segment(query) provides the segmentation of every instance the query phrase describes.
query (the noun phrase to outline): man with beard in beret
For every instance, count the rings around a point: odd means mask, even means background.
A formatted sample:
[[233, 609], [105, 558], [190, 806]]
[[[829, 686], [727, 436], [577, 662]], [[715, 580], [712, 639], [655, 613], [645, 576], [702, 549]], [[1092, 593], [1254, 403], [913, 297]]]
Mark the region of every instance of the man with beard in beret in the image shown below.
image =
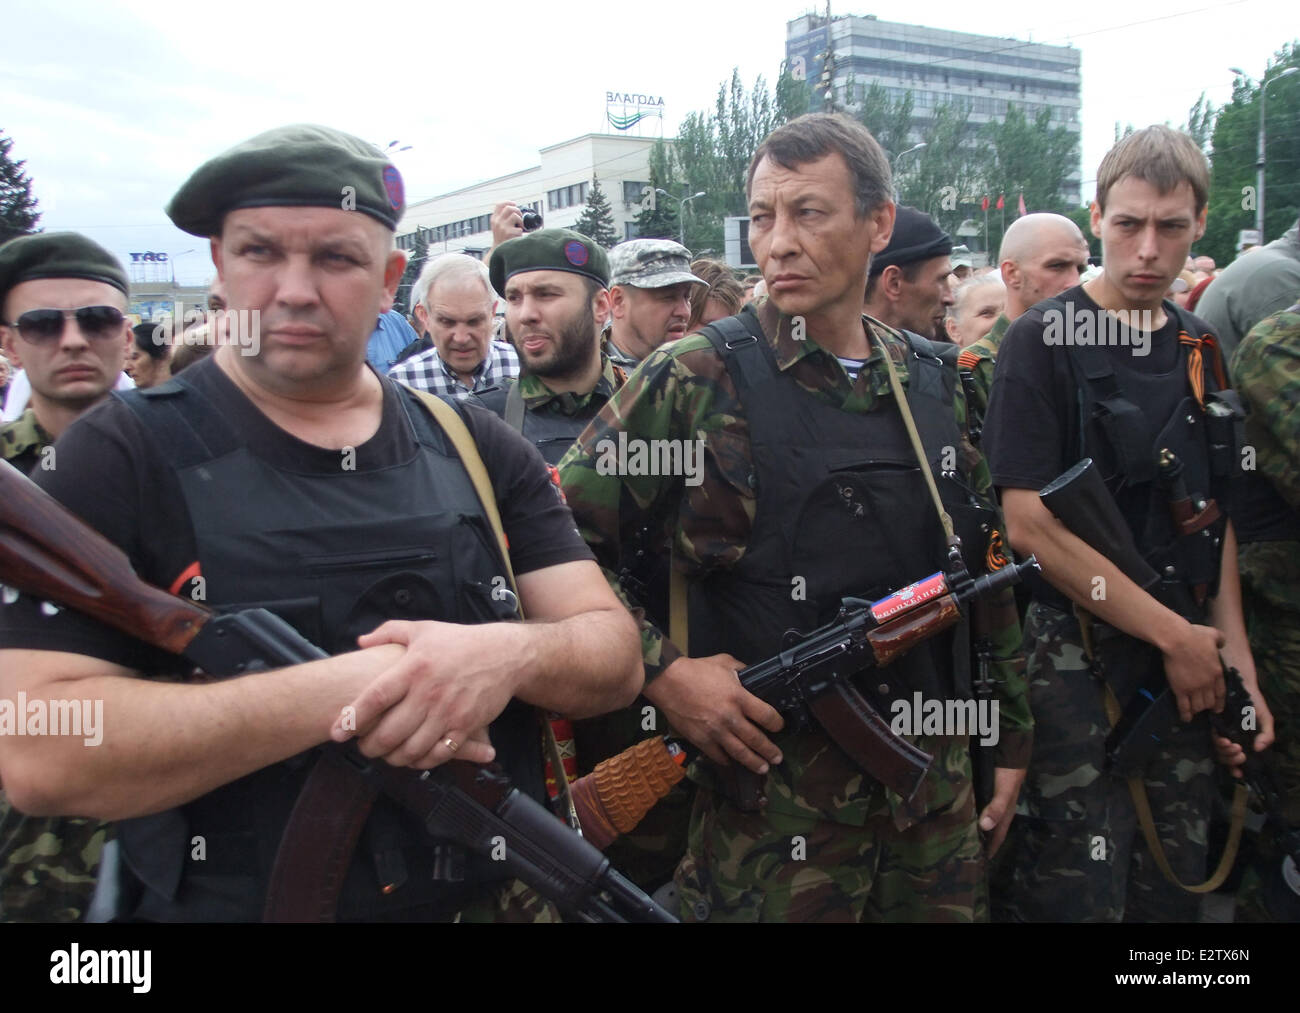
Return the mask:
[[493, 287], [506, 303], [506, 325], [520, 357], [520, 377], [500, 390], [484, 394], [479, 400], [532, 442], [553, 467], [626, 377], [625, 370], [612, 362], [601, 347], [600, 334], [609, 313], [609, 259], [603, 248], [591, 239], [569, 229], [543, 229], [501, 243], [490, 255], [489, 272]]

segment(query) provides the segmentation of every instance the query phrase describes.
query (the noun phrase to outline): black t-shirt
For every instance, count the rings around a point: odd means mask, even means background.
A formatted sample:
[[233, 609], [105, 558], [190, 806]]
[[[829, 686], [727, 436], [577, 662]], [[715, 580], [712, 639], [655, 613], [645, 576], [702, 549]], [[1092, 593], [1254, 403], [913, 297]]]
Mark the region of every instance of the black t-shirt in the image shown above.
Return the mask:
[[[153, 441], [166, 442], [167, 433], [148, 433], [139, 417], [117, 397], [110, 397], [77, 420], [55, 444], [57, 468], [37, 471], [33, 478], [44, 489], [124, 551], [142, 580], [181, 593], [197, 558], [196, 540], [180, 484]], [[515, 572], [521, 574], [576, 560], [594, 558], [578, 534], [570, 512], [537, 450], [490, 412], [471, 404], [462, 406], [462, 416], [477, 445], [494, 488]], [[37, 601], [26, 595], [0, 607], [0, 647], [71, 651], [148, 672], [179, 671], [178, 660], [68, 608], [53, 615]], [[231, 429], [252, 452], [273, 465], [299, 473], [339, 475], [339, 452], [305, 443], [271, 423], [209, 357], [187, 370], [184, 378], [211, 402]], [[355, 477], [364, 485], [366, 474], [407, 462], [417, 451], [417, 441], [399, 402], [397, 385], [383, 377], [383, 420], [372, 438], [355, 448]]]
[[[1043, 316], [1045, 303], [1040, 303], [1012, 322], [1000, 347], [982, 438], [993, 481], [999, 488], [1041, 489], [1079, 461], [1082, 456], [1080, 401], [1078, 387], [1070, 366], [1071, 347], [1044, 340], [1048, 325]], [[1166, 323], [1156, 331], [1134, 337], [1121, 327], [1112, 332], [1116, 341], [1100, 344], [1115, 370], [1121, 389], [1136, 390], [1142, 378], [1152, 382], [1140, 384], [1143, 391], [1157, 390], [1157, 397], [1134, 398], [1154, 432], [1159, 432], [1179, 402], [1191, 392], [1178, 341], [1178, 319], [1167, 305]], [[1080, 315], [1104, 313], [1079, 285], [1058, 297]], [[1211, 331], [1209, 325], [1191, 316], [1199, 334]], [[1148, 348], [1147, 354], [1134, 354], [1140, 346]]]
[[[1093, 456], [1135, 538], [1140, 541], [1150, 503], [1150, 483], [1131, 484], [1121, 481], [1115, 472], [1115, 458], [1088, 403], [1081, 405], [1079, 387], [1071, 366], [1072, 346], [1047, 340], [1049, 324], [1043, 316], [1048, 303], [1039, 303], [1012, 323], [1000, 347], [983, 433], [983, 445], [994, 484], [999, 488], [1042, 489], [1086, 456]], [[1166, 323], [1157, 330], [1133, 335], [1120, 326], [1108, 331], [1109, 342], [1098, 342], [1114, 370], [1121, 389], [1141, 410], [1152, 437], [1162, 430], [1181, 401], [1191, 393], [1185, 358], [1179, 347], [1179, 321], [1170, 305], [1166, 304]], [[1073, 314], [1090, 314], [1099, 321], [1104, 311], [1078, 285], [1059, 296]], [[1036, 599], [1065, 608], [1065, 599], [1035, 576], [1025, 582]], [[1188, 315], [1197, 335], [1212, 331], [1202, 320]], [[1060, 329], [1052, 334], [1053, 341], [1065, 339]], [[1146, 348], [1146, 354], [1135, 354], [1135, 348]]]

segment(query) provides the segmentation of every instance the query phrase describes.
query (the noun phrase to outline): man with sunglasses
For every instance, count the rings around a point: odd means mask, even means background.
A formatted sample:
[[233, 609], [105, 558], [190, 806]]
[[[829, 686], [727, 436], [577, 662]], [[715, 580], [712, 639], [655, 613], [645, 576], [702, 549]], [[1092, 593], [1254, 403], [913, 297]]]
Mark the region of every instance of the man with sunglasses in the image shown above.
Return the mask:
[[22, 416], [0, 428], [0, 455], [26, 473], [39, 463], [48, 470], [56, 465], [46, 450], [81, 413], [108, 395], [124, 364], [131, 328], [126, 316], [128, 286], [125, 272], [110, 252], [77, 233], [48, 233], [17, 238], [0, 248], [0, 341], [15, 366], [24, 369], [31, 386], [30, 404]]
[[[72, 421], [106, 396], [122, 368], [131, 326], [125, 316], [128, 286], [125, 271], [111, 253], [76, 233], [49, 233], [17, 238], [0, 247], [0, 339], [8, 356], [26, 371], [32, 387], [30, 405], [20, 418], [0, 428], [0, 456], [25, 472], [57, 468], [51, 445]], [[13, 809], [0, 790], [0, 921], [81, 921], [92, 897], [107, 825], [93, 819], [27, 816]]]

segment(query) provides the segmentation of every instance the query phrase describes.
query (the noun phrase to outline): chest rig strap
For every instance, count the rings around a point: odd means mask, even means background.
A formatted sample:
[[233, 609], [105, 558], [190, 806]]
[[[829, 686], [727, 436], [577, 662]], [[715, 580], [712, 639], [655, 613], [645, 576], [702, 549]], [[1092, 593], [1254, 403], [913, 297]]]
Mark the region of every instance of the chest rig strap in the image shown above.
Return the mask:
[[[1074, 344], [1069, 347], [1068, 361], [1079, 392], [1079, 458], [1089, 456], [1085, 444], [1090, 399], [1103, 410], [1099, 422], [1116, 458], [1116, 465], [1129, 484], [1136, 484], [1155, 481], [1158, 468], [1150, 447], [1154, 436], [1140, 407], [1124, 393], [1111, 360], [1099, 344]], [[1194, 323], [1186, 311], [1167, 301], [1163, 308], [1177, 323], [1179, 330], [1179, 365], [1187, 376], [1189, 389], [1201, 410], [1205, 408], [1207, 366], [1203, 349], [1209, 349], [1209, 366], [1214, 378], [1214, 390], [1223, 390], [1227, 385], [1220, 353], [1212, 334], [1197, 335]], [[1046, 310], [1066, 314], [1068, 305], [1057, 297], [1046, 301]]]
[[[474, 442], [459, 415], [447, 402], [425, 391], [413, 391], [450, 439], [468, 472], [480, 499], [499, 548], [508, 580], [515, 595], [520, 619], [525, 618], [509, 554], [508, 543], [497, 506], [491, 481]], [[542, 716], [543, 743], [547, 758], [553, 766], [554, 776], [570, 826], [580, 833], [581, 829], [557, 739], [551, 721]], [[511, 387], [511, 394], [517, 395], [518, 383]], [[522, 406], [522, 396], [517, 400]]]

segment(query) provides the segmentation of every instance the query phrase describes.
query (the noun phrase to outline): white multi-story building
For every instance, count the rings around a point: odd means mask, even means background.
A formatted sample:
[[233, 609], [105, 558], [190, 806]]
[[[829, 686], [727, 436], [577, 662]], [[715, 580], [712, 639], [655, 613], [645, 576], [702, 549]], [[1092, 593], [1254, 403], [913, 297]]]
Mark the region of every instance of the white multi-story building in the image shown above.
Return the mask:
[[[1065, 126], [1081, 135], [1081, 76], [1079, 51], [1070, 46], [1044, 44], [878, 20], [875, 16], [842, 16], [831, 19], [811, 13], [787, 22], [786, 58], [790, 66], [801, 70], [820, 96], [825, 94], [822, 78], [828, 52], [834, 52], [831, 78], [837, 108], [857, 107], [872, 84], [880, 84], [894, 102], [910, 90], [913, 96], [914, 140], [924, 140], [926, 127], [937, 105], [959, 99], [971, 104], [970, 123], [1002, 122], [1011, 103], [1032, 118], [1044, 108], [1050, 108], [1052, 126]], [[1077, 170], [1069, 180], [1066, 197], [1078, 204], [1081, 173]]]
[[494, 205], [509, 200], [542, 213], [545, 227], [570, 227], [578, 221], [588, 198], [593, 178], [597, 178], [610, 204], [615, 227], [621, 238], [632, 238], [649, 176], [649, 156], [655, 139], [608, 134], [589, 134], [539, 150], [541, 164], [409, 205], [398, 227], [397, 246], [410, 251], [421, 233], [432, 251], [459, 251], [480, 257], [491, 247], [490, 218]]

